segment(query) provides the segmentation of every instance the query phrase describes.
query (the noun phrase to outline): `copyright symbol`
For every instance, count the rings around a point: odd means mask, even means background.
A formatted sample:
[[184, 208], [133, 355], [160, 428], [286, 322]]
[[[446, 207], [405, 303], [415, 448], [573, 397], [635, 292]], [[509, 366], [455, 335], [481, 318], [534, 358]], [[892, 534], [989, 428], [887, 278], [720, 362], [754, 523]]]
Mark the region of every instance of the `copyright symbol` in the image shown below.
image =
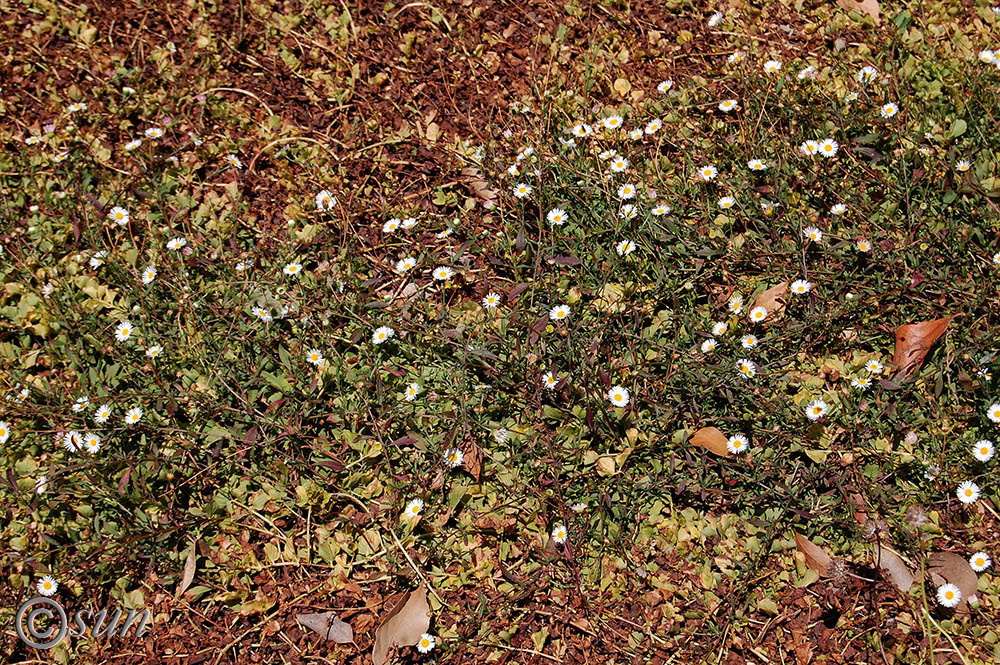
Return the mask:
[[[50, 598], [40, 596], [26, 601], [19, 607], [15, 619], [15, 628], [18, 636], [26, 644], [31, 647], [44, 650], [54, 647], [67, 635], [69, 628], [68, 618], [62, 606], [56, 601]], [[35, 622], [39, 616], [43, 616], [50, 620], [56, 615], [46, 606], [54, 607], [59, 619], [58, 628], [54, 625], [50, 625], [44, 630], [36, 629]], [[26, 614], [27, 635], [22, 625]]]

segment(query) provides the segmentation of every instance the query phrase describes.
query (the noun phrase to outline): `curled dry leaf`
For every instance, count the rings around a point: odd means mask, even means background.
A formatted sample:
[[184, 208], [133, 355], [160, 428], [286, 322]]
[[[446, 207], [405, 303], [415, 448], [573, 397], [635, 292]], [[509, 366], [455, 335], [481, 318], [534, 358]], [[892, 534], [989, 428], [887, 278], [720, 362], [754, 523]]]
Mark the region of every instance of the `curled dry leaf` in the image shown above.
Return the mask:
[[909, 376], [921, 366], [932, 345], [945, 331], [954, 317], [950, 316], [920, 323], [902, 325], [895, 331], [895, 350], [893, 364], [900, 369], [893, 378], [897, 380]]
[[787, 280], [766, 290], [757, 296], [752, 304], [751, 308], [760, 306], [765, 308], [770, 316], [777, 315], [783, 313], [785, 306], [789, 289], [789, 282]]
[[190, 549], [186, 557], [185, 563], [181, 579], [177, 587], [175, 596], [179, 597], [187, 590], [193, 581], [196, 570], [197, 542], [192, 542]]
[[822, 576], [826, 576], [829, 568], [834, 559], [820, 547], [812, 542], [807, 538], [796, 531], [794, 534], [797, 547], [804, 556], [805, 560], [807, 566], [817, 571]]
[[881, 547], [877, 544], [873, 544], [873, 553], [875, 561], [878, 568], [888, 575], [893, 584], [903, 593], [907, 593], [914, 582], [914, 576], [909, 567], [898, 554], [887, 548]]
[[498, 197], [497, 192], [490, 188], [489, 182], [485, 178], [484, 174], [477, 168], [473, 167], [462, 168], [461, 174], [467, 178], [466, 184], [476, 196], [485, 202], [493, 202]]
[[730, 457], [732, 456], [728, 449], [727, 444], [728, 438], [718, 429], [714, 427], [703, 427], [693, 434], [689, 443], [697, 446], [702, 447], [717, 455], [724, 457]]
[[296, 619], [304, 626], [320, 635], [325, 639], [341, 644], [354, 643], [353, 630], [351, 626], [337, 617], [334, 612], [329, 612], [296, 614]]
[[978, 577], [969, 564], [968, 560], [959, 555], [949, 552], [938, 552], [931, 554], [928, 558], [928, 569], [933, 583], [938, 586], [947, 582], [956, 585], [961, 592], [961, 600], [956, 609], [960, 611], [967, 610], [967, 599], [977, 592]]
[[478, 482], [480, 478], [482, 466], [482, 448], [474, 441], [469, 441], [464, 454], [463, 465], [466, 471]]
[[412, 592], [407, 592], [377, 628], [372, 653], [373, 665], [384, 665], [387, 661], [391, 649], [396, 646], [412, 646], [417, 644], [422, 634], [428, 631], [430, 623], [430, 610], [426, 596], [426, 588], [422, 586]]

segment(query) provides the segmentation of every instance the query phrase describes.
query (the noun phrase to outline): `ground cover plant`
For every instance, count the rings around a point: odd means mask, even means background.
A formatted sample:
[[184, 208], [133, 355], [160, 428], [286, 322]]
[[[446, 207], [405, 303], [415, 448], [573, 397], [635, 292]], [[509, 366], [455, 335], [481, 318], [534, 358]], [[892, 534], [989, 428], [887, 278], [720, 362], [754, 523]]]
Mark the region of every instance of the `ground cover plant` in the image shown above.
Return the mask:
[[[987, 3], [686, 3], [481, 3], [155, 2], [124, 6], [3, 1], [0, 325], [3, 654], [6, 662], [220, 662], [982, 663], [1000, 660], [996, 459], [1000, 398], [996, 387], [1000, 72], [999, 12]], [[149, 608], [154, 624], [141, 639], [70, 637], [48, 651], [26, 647], [12, 628], [18, 605], [40, 593], [68, 607]]]

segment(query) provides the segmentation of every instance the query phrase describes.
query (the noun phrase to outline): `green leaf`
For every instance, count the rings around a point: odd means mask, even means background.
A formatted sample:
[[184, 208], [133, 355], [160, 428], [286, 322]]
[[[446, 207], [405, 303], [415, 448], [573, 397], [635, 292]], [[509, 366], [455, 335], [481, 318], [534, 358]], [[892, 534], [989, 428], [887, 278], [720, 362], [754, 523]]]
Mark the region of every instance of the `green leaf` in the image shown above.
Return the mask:
[[956, 119], [952, 125], [950, 132], [950, 138], [954, 139], [964, 134], [967, 128], [967, 123], [962, 119]]

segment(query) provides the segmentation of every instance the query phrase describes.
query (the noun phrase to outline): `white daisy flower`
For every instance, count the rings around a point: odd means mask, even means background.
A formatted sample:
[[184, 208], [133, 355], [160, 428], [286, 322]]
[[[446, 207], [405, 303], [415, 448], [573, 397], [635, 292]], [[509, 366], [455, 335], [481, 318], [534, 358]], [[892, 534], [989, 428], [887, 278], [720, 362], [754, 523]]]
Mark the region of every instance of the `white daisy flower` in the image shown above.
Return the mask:
[[550, 390], [555, 388], [559, 381], [559, 380], [552, 371], [548, 371], [542, 375], [542, 383], [545, 388]]
[[963, 481], [958, 487], [956, 491], [956, 495], [961, 502], [965, 504], [971, 504], [978, 500], [980, 496], [980, 489], [977, 484], [971, 481]]
[[844, 214], [847, 210], [846, 204], [841, 203], [837, 203], [831, 207], [830, 212], [832, 215], [839, 216]]
[[82, 449], [89, 454], [95, 454], [100, 450], [101, 444], [100, 436], [90, 433], [85, 436], [82, 443]]
[[558, 544], [561, 544], [565, 542], [567, 538], [567, 531], [565, 526], [561, 524], [555, 526], [551, 533], [551, 537], [554, 542]]
[[84, 396], [84, 397], [77, 398], [71, 408], [74, 413], [78, 413], [83, 411], [89, 407], [90, 401], [89, 397]]
[[996, 58], [994, 51], [986, 49], [979, 52], [978, 58], [981, 63], [988, 64], [995, 64]]
[[36, 135], [32, 135], [25, 139], [25, 145], [36, 145], [42, 141], [42, 137]]
[[950, 608], [955, 607], [961, 600], [961, 591], [956, 585], [949, 583], [938, 586], [936, 595], [938, 603], [945, 607]]
[[858, 72], [858, 81], [863, 84], [866, 84], [874, 81], [878, 74], [878, 71], [873, 67], [869, 66], [865, 66]]
[[130, 220], [130, 214], [124, 207], [114, 206], [110, 211], [108, 215], [109, 218], [120, 226], [125, 226]]
[[137, 138], [130, 141], [126, 143], [123, 147], [125, 151], [132, 151], [140, 147], [142, 143], [142, 140]]
[[337, 200], [331, 192], [327, 190], [321, 190], [315, 197], [316, 210], [322, 212], [332, 210], [337, 203]]
[[859, 93], [852, 91], [845, 94], [844, 100], [848, 103], [856, 101], [859, 97]]
[[580, 513], [584, 512], [587, 508], [587, 504], [583, 502], [576, 502], [570, 506], [570, 510], [576, 513]]
[[6, 443], [10, 436], [11, 429], [9, 424], [5, 421], [0, 421], [0, 444]]
[[753, 323], [758, 323], [762, 322], [767, 319], [768, 312], [766, 308], [762, 306], [756, 306], [751, 309], [748, 315], [749, 320]]
[[707, 354], [713, 352], [717, 347], [717, 341], [713, 338], [708, 338], [702, 342], [701, 347], [700, 346], [702, 352]]
[[144, 132], [144, 134], [147, 138], [154, 139], [158, 139], [162, 137], [164, 133], [162, 129], [158, 127], [147, 128]]
[[826, 402], [820, 399], [817, 399], [810, 403], [805, 409], [807, 418], [814, 421], [819, 419], [825, 415], [828, 411], [828, 406]]
[[885, 104], [881, 106], [880, 112], [881, 116], [885, 119], [889, 119], [893, 117], [897, 114], [899, 109], [896, 104], [891, 102]]
[[52, 576], [46, 576], [37, 582], [36, 589], [39, 594], [43, 596], [49, 597], [55, 594], [60, 586]]
[[228, 154], [226, 157], [227, 163], [232, 167], [238, 169], [242, 169], [243, 165], [240, 159], [236, 155], [232, 154]]
[[800, 145], [800, 149], [804, 154], [808, 156], [812, 156], [816, 155], [819, 151], [819, 144], [815, 141], [811, 140], [807, 140]]
[[408, 384], [406, 391], [404, 392], [404, 396], [406, 401], [410, 402], [414, 401], [417, 396], [421, 391], [421, 386], [417, 383], [413, 382], [413, 383]]
[[744, 435], [738, 434], [729, 437], [726, 444], [727, 450], [732, 454], [738, 455], [743, 453], [749, 448], [749, 439]]
[[863, 377], [859, 376], [852, 379], [851, 384], [853, 388], [863, 391], [868, 389], [871, 385], [871, 379], [867, 377]]
[[373, 331], [372, 342], [377, 345], [385, 342], [395, 335], [395, 331], [391, 328], [387, 326], [382, 326]]
[[740, 51], [736, 51], [728, 56], [727, 60], [729, 64], [737, 64], [743, 61], [746, 57], [745, 53]]
[[412, 269], [416, 264], [416, 259], [413, 257], [408, 257], [401, 259], [396, 263], [395, 270], [399, 273], [404, 273]]
[[831, 138], [827, 138], [819, 141], [819, 151], [822, 156], [828, 158], [836, 155], [839, 149], [839, 145], [837, 141]]
[[981, 439], [974, 444], [972, 452], [974, 457], [981, 462], [989, 461], [994, 455], [994, 443], [986, 439]]
[[415, 217], [407, 217], [402, 220], [401, 225], [403, 229], [411, 229], [417, 225], [418, 221]]
[[651, 213], [655, 216], [663, 216], [669, 214], [671, 211], [671, 206], [661, 203], [660, 203], [651, 210]]
[[626, 407], [630, 401], [630, 394], [626, 387], [618, 386], [614, 386], [608, 391], [607, 396], [612, 405], [616, 407]]
[[718, 199], [718, 208], [725, 210], [732, 208], [735, 204], [735, 199], [730, 196], [726, 196]]
[[118, 342], [125, 342], [132, 336], [134, 329], [131, 323], [127, 320], [124, 320], [119, 323], [114, 332], [115, 337]]
[[167, 242], [167, 247], [169, 250], [176, 251], [181, 249], [187, 244], [187, 240], [182, 237], [176, 237]]
[[698, 172], [700, 177], [705, 181], [710, 181], [716, 178], [718, 174], [718, 171], [716, 167], [712, 165], [707, 165], [699, 168]]
[[561, 226], [566, 222], [567, 216], [564, 210], [560, 208], [554, 208], [547, 213], [547, 221], [554, 226]]
[[804, 236], [811, 241], [816, 243], [820, 243], [822, 241], [823, 235], [822, 231], [815, 227], [809, 226], [804, 229], [803, 232]]
[[666, 94], [673, 86], [673, 80], [664, 80], [657, 85], [656, 90], [661, 94]]
[[971, 163], [967, 160], [961, 160], [957, 162], [955, 167], [956, 171], [964, 173], [968, 171], [971, 167]]
[[816, 70], [815, 66], [810, 65], [806, 67], [799, 71], [797, 75], [798, 80], [803, 80], [807, 78], [812, 77]]
[[139, 423], [143, 415], [143, 410], [139, 407], [134, 407], [127, 411], [124, 417], [124, 421], [126, 425], [133, 425]]
[[147, 348], [145, 353], [148, 358], [152, 359], [156, 359], [161, 355], [163, 350], [161, 345], [152, 345]]
[[868, 240], [864, 239], [858, 239], [856, 243], [856, 247], [859, 252], [866, 253], [870, 252], [872, 248], [871, 244]]
[[564, 320], [570, 316], [571, 310], [568, 305], [563, 304], [553, 307], [549, 312], [549, 318], [554, 321]]
[[744, 349], [750, 349], [755, 348], [760, 343], [756, 335], [748, 334], [741, 337], [741, 344]]
[[404, 517], [412, 518], [421, 514], [425, 503], [420, 499], [413, 499], [408, 502], [404, 510]]
[[728, 325], [724, 322], [714, 322], [712, 329], [712, 336], [719, 337], [725, 335], [728, 329]]
[[99, 424], [103, 424], [107, 423], [111, 415], [111, 407], [108, 405], [102, 405], [96, 409], [94, 415], [94, 419], [95, 423]]
[[82, 449], [83, 441], [82, 435], [76, 431], [68, 431], [63, 437], [63, 445], [66, 450], [70, 452], [77, 452]]
[[638, 211], [635, 205], [631, 204], [626, 204], [622, 206], [619, 214], [622, 219], [629, 220], [633, 219], [638, 215]]
[[592, 128], [588, 125], [584, 123], [580, 123], [571, 128], [571, 133], [575, 136], [579, 138], [584, 138], [592, 134]]
[[993, 403], [987, 410], [987, 416], [992, 422], [996, 423], [1000, 423], [1000, 403]]
[[320, 349], [316, 348], [312, 348], [306, 352], [306, 361], [311, 364], [318, 366], [324, 361], [324, 357]]
[[141, 282], [144, 284], [148, 284], [155, 280], [157, 274], [157, 270], [155, 266], [147, 266], [142, 273]]
[[637, 129], [630, 130], [628, 134], [629, 138], [634, 141], [637, 141], [643, 138], [644, 133], [642, 128], [635, 128]]
[[295, 262], [290, 262], [283, 267], [283, 273], [287, 276], [294, 276], [300, 273], [302, 269], [302, 264]]
[[765, 170], [768, 168], [766, 163], [760, 159], [753, 159], [748, 162], [748, 168], [753, 171], [760, 172]]
[[626, 256], [632, 253], [636, 248], [636, 244], [629, 240], [621, 240], [616, 246], [616, 250], [619, 256]]
[[716, 12], [711, 15], [707, 22], [709, 27], [716, 27], [723, 19], [725, 15], [721, 12]]
[[514, 189], [514, 196], [518, 198], [524, 198], [528, 196], [532, 193], [533, 189], [531, 186], [525, 183], [518, 183]]
[[992, 563], [991, 558], [986, 552], [977, 552], [970, 557], [969, 562], [973, 570], [978, 573], [984, 571], [990, 567]]
[[781, 69], [782, 65], [780, 61], [776, 60], [770, 60], [764, 63], [764, 71], [768, 73], [778, 73]]
[[610, 170], [615, 173], [621, 173], [627, 170], [630, 164], [628, 159], [616, 155], [611, 158]]
[[865, 363], [865, 369], [871, 374], [881, 374], [884, 369], [883, 365], [877, 360], [870, 360]]
[[739, 106], [737, 99], [728, 99], [719, 103], [718, 108], [721, 111], [727, 113], [737, 109]]
[[459, 448], [453, 448], [446, 451], [445, 456], [445, 463], [452, 469], [460, 467], [463, 463], [464, 459], [464, 454]]
[[418, 651], [421, 653], [428, 653], [436, 646], [435, 638], [429, 634], [426, 633], [421, 635], [417, 645]]
[[730, 313], [739, 315], [741, 313], [744, 305], [744, 300], [742, 296], [738, 295], [733, 295], [735, 296], [731, 297], [727, 304], [727, 308]]
[[443, 266], [439, 266], [433, 270], [432, 275], [434, 280], [441, 281], [445, 281], [449, 280], [453, 277], [455, 273], [451, 268]]
[[37, 478], [35, 482], [34, 489], [35, 493], [39, 495], [45, 493], [47, 489], [47, 476], [43, 474]]
[[646, 125], [644, 129], [645, 133], [648, 135], [654, 134], [662, 128], [662, 121], [657, 118], [652, 119], [654, 120], [649, 121]]
[[266, 323], [270, 322], [273, 318], [271, 314], [268, 310], [260, 306], [256, 306], [251, 309], [252, 314], [262, 321]]
[[501, 297], [498, 293], [494, 292], [490, 292], [483, 297], [482, 303], [483, 307], [487, 309], [496, 309], [499, 305], [501, 301]]
[[384, 223], [382, 229], [383, 233], [390, 233], [394, 232], [400, 228], [401, 224], [401, 220], [397, 218], [391, 218]]
[[626, 200], [634, 197], [636, 193], [636, 187], [630, 183], [625, 183], [618, 188], [618, 194], [619, 198]]
[[604, 129], [611, 130], [617, 129], [621, 127], [623, 123], [623, 118], [619, 115], [613, 115], [603, 118], [600, 123]]
[[738, 376], [747, 379], [752, 378], [756, 375], [757, 367], [751, 360], [744, 358], [736, 360], [736, 367]]
[[800, 295], [805, 294], [811, 291], [812, 284], [806, 280], [799, 279], [794, 281], [790, 286], [790, 291], [794, 294]]

